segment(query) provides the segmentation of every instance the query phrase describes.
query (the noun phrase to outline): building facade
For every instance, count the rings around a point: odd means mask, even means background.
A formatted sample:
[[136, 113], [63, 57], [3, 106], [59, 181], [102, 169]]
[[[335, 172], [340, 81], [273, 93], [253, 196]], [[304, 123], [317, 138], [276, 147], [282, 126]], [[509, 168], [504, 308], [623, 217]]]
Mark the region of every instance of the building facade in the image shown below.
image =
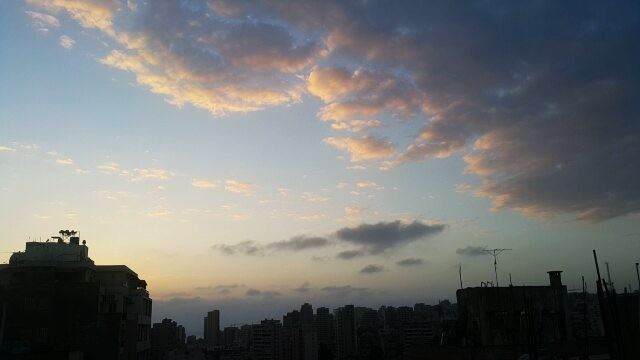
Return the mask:
[[13, 253], [8, 264], [0, 265], [0, 303], [6, 308], [0, 353], [20, 359], [44, 358], [49, 359], [117, 359], [145, 360], [150, 358], [150, 345], [149, 338], [152, 302], [146, 289], [146, 282], [138, 277], [136, 273], [125, 265], [95, 265], [88, 255], [88, 247], [76, 235], [76, 231], [65, 231], [45, 242], [27, 242], [25, 251]]

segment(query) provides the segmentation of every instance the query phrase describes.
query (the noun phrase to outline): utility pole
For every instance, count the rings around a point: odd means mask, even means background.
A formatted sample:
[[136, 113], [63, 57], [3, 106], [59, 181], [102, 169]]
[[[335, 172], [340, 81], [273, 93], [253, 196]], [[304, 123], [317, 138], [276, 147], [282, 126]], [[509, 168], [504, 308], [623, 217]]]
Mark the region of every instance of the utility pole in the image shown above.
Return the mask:
[[510, 251], [513, 249], [500, 248], [496, 248], [498, 249], [484, 249], [483, 251], [493, 256], [494, 260], [494, 270], [496, 283], [496, 287], [499, 287], [498, 275], [497, 270], [497, 258], [499, 254], [505, 251]]
[[636, 274], [637, 274], [638, 288], [638, 292], [640, 295], [640, 276], [639, 265], [640, 265], [637, 261], [635, 264]]

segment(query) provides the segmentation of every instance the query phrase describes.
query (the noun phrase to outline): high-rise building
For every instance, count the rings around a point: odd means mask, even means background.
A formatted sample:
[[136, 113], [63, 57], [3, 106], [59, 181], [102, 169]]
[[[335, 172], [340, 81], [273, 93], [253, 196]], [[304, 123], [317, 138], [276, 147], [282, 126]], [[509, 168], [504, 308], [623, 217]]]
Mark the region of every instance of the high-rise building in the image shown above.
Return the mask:
[[282, 324], [279, 320], [270, 319], [265, 319], [259, 324], [251, 325], [250, 350], [251, 358], [257, 360], [278, 360], [282, 359], [282, 342], [281, 340]]
[[226, 349], [230, 349], [235, 348], [239, 346], [240, 336], [240, 329], [236, 327], [225, 327], [223, 333], [223, 338], [224, 348]]
[[181, 352], [185, 350], [185, 330], [183, 326], [178, 324], [170, 319], [165, 318], [159, 323], [155, 323], [151, 329], [151, 360], [158, 360], [173, 359], [182, 355]]
[[210, 349], [222, 347], [220, 325], [220, 310], [214, 310], [207, 313], [207, 315], [204, 319], [204, 338], [207, 345]]
[[300, 313], [300, 319], [303, 325], [312, 325], [313, 323], [314, 317], [312, 304], [306, 303], [301, 306]]
[[313, 322], [314, 318], [312, 305], [306, 303], [301, 306], [301, 311], [293, 311], [288, 313], [283, 317], [282, 338], [282, 356], [284, 360], [318, 360], [318, 342], [317, 333]]
[[146, 288], [146, 282], [138, 277], [136, 273], [125, 265], [96, 265], [89, 256], [85, 240], [81, 242], [75, 231], [63, 230], [58, 236], [43, 242], [27, 242], [24, 252], [16, 252], [10, 257], [9, 264], [0, 265], [0, 303], [6, 308], [2, 338], [2, 352], [28, 354], [27, 358], [66, 359], [76, 358], [89, 359], [148, 359], [150, 355], [149, 335], [152, 303]]
[[334, 337], [334, 322], [333, 317], [328, 308], [321, 307], [316, 309], [316, 315], [314, 321], [314, 326], [317, 335], [318, 349], [319, 360], [333, 359]]
[[355, 310], [353, 305], [347, 305], [345, 306], [334, 310], [335, 328], [335, 359], [339, 360], [352, 358], [357, 354], [357, 337], [355, 315]]

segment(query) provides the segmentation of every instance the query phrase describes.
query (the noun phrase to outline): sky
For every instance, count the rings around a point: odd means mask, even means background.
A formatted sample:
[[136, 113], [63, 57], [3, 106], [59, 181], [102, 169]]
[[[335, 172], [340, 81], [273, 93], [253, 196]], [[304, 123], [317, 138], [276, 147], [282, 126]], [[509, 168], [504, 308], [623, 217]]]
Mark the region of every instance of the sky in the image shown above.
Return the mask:
[[277, 317], [305, 302], [320, 306], [432, 303], [455, 298], [461, 264], [464, 287], [494, 280], [493, 261], [482, 249], [509, 248], [499, 258], [499, 284], [546, 284], [548, 270], [561, 270], [569, 289], [578, 288], [583, 274], [592, 288], [596, 277], [590, 250], [596, 249], [602, 262], [609, 261], [616, 286], [637, 288], [634, 263], [640, 261], [640, 45], [640, 4], [625, 0], [612, 5], [597, 1], [510, 1], [457, 3], [448, 1], [224, 1], [29, 0], [0, 2], [0, 258], [3, 263], [27, 241], [55, 235], [59, 229], [79, 229], [96, 264], [126, 264], [148, 282], [156, 321], [166, 316], [186, 325], [189, 333], [200, 334], [203, 313], [219, 307], [223, 324], [255, 322], [264, 317]]

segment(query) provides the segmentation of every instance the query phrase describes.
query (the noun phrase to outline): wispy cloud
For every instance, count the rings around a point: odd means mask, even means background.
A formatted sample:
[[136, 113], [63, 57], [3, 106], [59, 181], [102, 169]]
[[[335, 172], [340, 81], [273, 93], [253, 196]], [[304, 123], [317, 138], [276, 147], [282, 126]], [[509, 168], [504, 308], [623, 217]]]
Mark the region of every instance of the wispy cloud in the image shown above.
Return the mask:
[[31, 11], [24, 12], [29, 16], [33, 27], [37, 30], [41, 32], [46, 33], [52, 28], [56, 28], [60, 26], [59, 20], [55, 17], [51, 15], [39, 12]]
[[217, 183], [215, 181], [204, 179], [193, 179], [191, 183], [192, 186], [198, 188], [213, 188], [217, 187]]
[[229, 191], [229, 192], [242, 194], [246, 196], [248, 196], [252, 195], [254, 190], [254, 186], [251, 184], [244, 182], [243, 182], [236, 180], [227, 180], [225, 183], [225, 190]]
[[57, 164], [64, 165], [73, 165], [74, 163], [74, 161], [70, 158], [58, 158], [55, 160]]
[[350, 260], [359, 257], [365, 256], [367, 254], [362, 250], [344, 250], [346, 251], [339, 252], [336, 256], [336, 258], [344, 260]]
[[350, 155], [351, 161], [356, 162], [368, 160], [373, 160], [386, 158], [392, 156], [395, 152], [394, 146], [387, 140], [370, 136], [366, 136], [364, 137], [347, 137], [339, 138], [333, 137], [325, 138], [323, 142], [340, 150], [347, 151]]
[[229, 255], [241, 254], [254, 256], [257, 255], [262, 255], [262, 247], [253, 241], [247, 240], [236, 244], [216, 244], [212, 246], [212, 249], [220, 251], [224, 254]]
[[303, 192], [301, 196], [303, 200], [314, 203], [325, 202], [331, 199], [327, 197], [317, 194], [310, 192]]
[[75, 45], [75, 40], [74, 40], [70, 37], [66, 35], [62, 35], [59, 39], [59, 44], [64, 48], [68, 49], [72, 49]]
[[14, 148], [2, 145], [0, 145], [0, 152], [15, 152], [18, 151]]
[[298, 251], [316, 248], [325, 247], [332, 243], [326, 238], [322, 237], [317, 237], [297, 236], [287, 240], [276, 242], [271, 243], [266, 246], [268, 249], [279, 250], [279, 251], [284, 250]]
[[296, 252], [326, 247], [332, 244], [329, 239], [322, 237], [310, 237], [301, 235], [299, 236], [295, 236], [287, 240], [273, 242], [265, 244], [259, 244], [253, 241], [249, 240], [234, 244], [216, 244], [212, 246], [212, 249], [217, 250], [228, 255], [242, 254], [247, 255], [263, 255], [268, 252], [274, 252], [291, 251]]
[[167, 180], [175, 174], [165, 169], [159, 168], [134, 168], [133, 171], [132, 181], [137, 181], [146, 179], [159, 180]]

